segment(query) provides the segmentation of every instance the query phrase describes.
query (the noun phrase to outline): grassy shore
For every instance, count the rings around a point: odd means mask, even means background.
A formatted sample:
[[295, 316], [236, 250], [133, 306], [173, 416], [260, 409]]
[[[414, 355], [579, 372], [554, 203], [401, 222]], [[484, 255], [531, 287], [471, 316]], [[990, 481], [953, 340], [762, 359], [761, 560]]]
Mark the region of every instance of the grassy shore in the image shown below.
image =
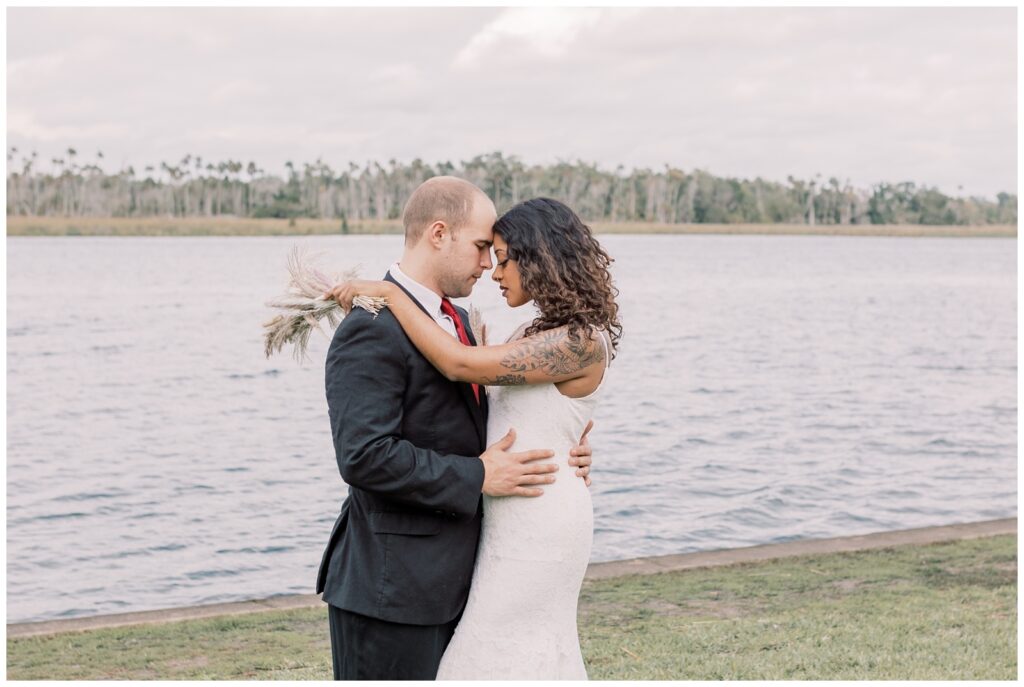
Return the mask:
[[[7, 216], [7, 236], [213, 236], [336, 235], [343, 233], [341, 220], [298, 218], [294, 220], [221, 217], [160, 218], [40, 217]], [[994, 237], [1017, 237], [1017, 225], [955, 226], [904, 225], [821, 225], [813, 226], [793, 224], [695, 224], [607, 223], [600, 222], [593, 224], [595, 232], [603, 234], [751, 234], [808, 235], [907, 236]], [[345, 228], [348, 234], [400, 234], [403, 230], [400, 221], [349, 221]]]
[[[722, 567], [586, 581], [580, 598], [579, 623], [582, 647], [590, 679], [683, 680], [751, 679], [852, 680], [1011, 680], [1017, 677], [1016, 634], [1017, 551], [1015, 534], [921, 546], [905, 546], [862, 552], [794, 557]], [[325, 609], [302, 609], [15, 639], [7, 641], [8, 679], [330, 679], [332, 671]]]

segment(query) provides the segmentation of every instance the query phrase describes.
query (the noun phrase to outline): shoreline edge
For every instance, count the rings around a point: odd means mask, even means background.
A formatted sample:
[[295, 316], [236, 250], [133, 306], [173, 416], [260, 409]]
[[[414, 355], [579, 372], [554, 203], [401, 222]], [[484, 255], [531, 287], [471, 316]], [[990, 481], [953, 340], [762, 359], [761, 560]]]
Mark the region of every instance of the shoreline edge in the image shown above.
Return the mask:
[[[594, 580], [633, 575], [643, 575], [754, 562], [801, 555], [852, 552], [907, 545], [921, 545], [1017, 533], [1017, 517], [1011, 517], [984, 521], [898, 530], [820, 539], [807, 539], [737, 548], [592, 563], [588, 567], [584, 580]], [[7, 639], [127, 626], [160, 624], [186, 620], [271, 611], [319, 607], [325, 605], [318, 594], [292, 594], [242, 601], [43, 621], [6, 624]]]

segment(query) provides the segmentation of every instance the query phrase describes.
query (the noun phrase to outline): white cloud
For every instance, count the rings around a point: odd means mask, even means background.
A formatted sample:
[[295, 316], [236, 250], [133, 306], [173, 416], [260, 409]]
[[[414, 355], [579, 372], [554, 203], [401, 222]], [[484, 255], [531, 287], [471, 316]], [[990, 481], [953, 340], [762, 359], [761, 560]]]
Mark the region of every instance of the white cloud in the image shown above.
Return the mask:
[[402, 85], [409, 85], [421, 78], [421, 73], [415, 64], [407, 62], [392, 64], [385, 64], [372, 69], [369, 75], [372, 80], [381, 80]]
[[211, 102], [218, 104], [226, 104], [235, 103], [247, 99], [255, 98], [267, 95], [268, 91], [265, 83], [261, 83], [253, 79], [235, 79], [217, 86], [210, 96]]
[[477, 68], [490, 52], [526, 47], [526, 52], [548, 59], [554, 59], [564, 56], [570, 49], [582, 31], [597, 24], [606, 10], [590, 8], [529, 7], [507, 9], [491, 22], [482, 28], [455, 57], [454, 63], [457, 68]]
[[66, 53], [50, 53], [46, 54], [7, 61], [7, 76], [9, 81], [28, 81], [32, 79], [49, 77], [55, 75], [66, 62]]
[[253, 159], [269, 171], [281, 170], [284, 160], [312, 162], [319, 156], [334, 167], [374, 160], [456, 161], [497, 149], [536, 164], [580, 158], [603, 166], [704, 168], [718, 174], [785, 180], [786, 176], [833, 175], [860, 183], [907, 180], [988, 195], [1016, 187], [1016, 35], [1013, 8], [785, 8], [615, 8], [251, 9], [241, 8], [9, 9], [8, 14], [8, 136], [10, 145], [59, 157], [66, 148], [102, 149], [107, 157], [139, 166], [192, 153], [207, 159]]
[[117, 135], [120, 131], [117, 126], [106, 124], [83, 125], [69, 124], [58, 124], [54, 125], [42, 123], [32, 112], [19, 109], [8, 109], [7, 116], [8, 138], [21, 138], [33, 141], [49, 142], [60, 141], [68, 141], [75, 144], [93, 139]]

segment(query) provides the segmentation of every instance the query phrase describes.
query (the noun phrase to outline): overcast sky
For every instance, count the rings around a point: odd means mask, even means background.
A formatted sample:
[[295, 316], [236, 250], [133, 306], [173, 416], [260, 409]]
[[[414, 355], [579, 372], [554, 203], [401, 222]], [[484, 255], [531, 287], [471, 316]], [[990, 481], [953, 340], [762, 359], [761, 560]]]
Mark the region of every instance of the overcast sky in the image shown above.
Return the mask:
[[497, 149], [534, 164], [581, 159], [601, 166], [702, 168], [718, 175], [770, 178], [836, 176], [865, 188], [873, 182], [910, 180], [952, 193], [989, 195], [1016, 190], [1016, 9], [880, 8], [697, 9], [493, 8], [417, 9], [7, 8], [7, 145], [38, 152], [46, 161], [73, 145], [86, 161], [102, 149], [109, 167], [176, 162], [189, 152], [210, 160], [254, 160], [270, 172], [282, 173], [284, 161], [311, 162], [320, 157], [337, 169], [354, 160], [456, 161]]

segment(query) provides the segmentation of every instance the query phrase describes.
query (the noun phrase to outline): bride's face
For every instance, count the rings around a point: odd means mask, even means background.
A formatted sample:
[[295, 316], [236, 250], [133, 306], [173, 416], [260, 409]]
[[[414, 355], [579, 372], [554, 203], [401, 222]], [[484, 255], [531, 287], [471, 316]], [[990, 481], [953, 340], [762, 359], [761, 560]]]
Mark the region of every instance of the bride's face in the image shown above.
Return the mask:
[[526, 304], [532, 299], [523, 289], [516, 261], [509, 259], [507, 242], [496, 232], [494, 236], [493, 247], [495, 254], [495, 266], [491, 277], [499, 285], [502, 295], [510, 307], [516, 307]]

